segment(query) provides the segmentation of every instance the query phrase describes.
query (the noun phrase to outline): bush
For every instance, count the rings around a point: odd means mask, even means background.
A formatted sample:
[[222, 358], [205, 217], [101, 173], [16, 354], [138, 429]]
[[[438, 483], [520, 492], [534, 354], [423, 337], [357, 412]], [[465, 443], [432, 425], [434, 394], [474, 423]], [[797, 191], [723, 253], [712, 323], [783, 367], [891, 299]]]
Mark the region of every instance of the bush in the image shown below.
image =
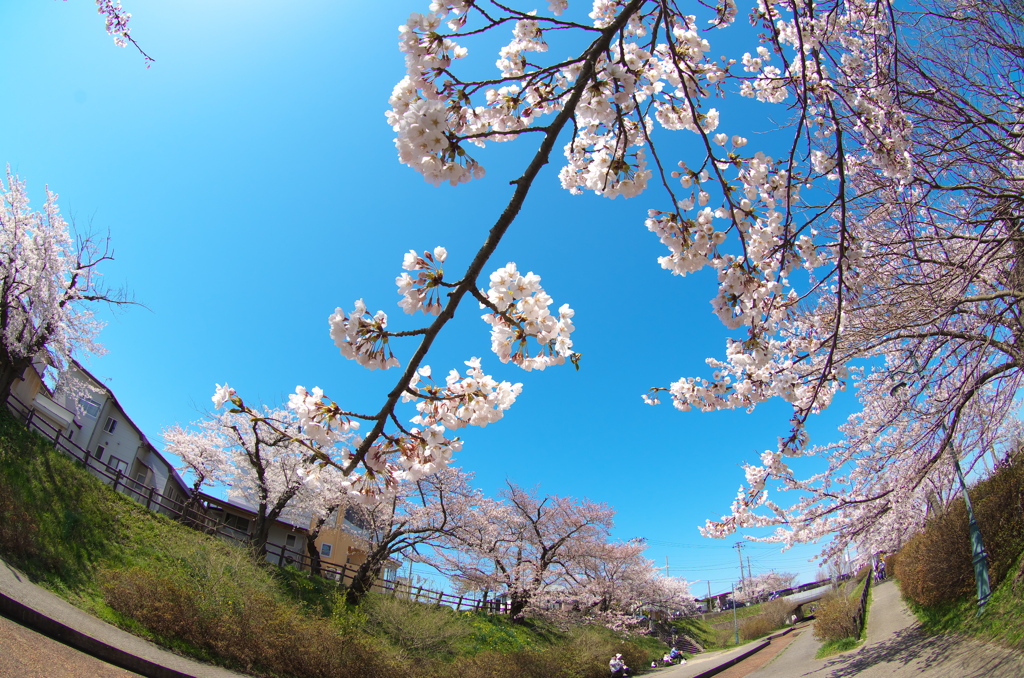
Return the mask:
[[450, 608], [417, 603], [388, 595], [376, 594], [366, 598], [360, 609], [367, 617], [368, 629], [372, 629], [390, 639], [393, 644], [412, 656], [454, 656], [460, 641], [473, 634], [474, 629]]
[[813, 629], [813, 634], [816, 639], [823, 641], [836, 641], [846, 638], [858, 638], [860, 630], [856, 618], [858, 604], [852, 601], [841, 590], [829, 593], [820, 600], [815, 616], [816, 620]]
[[[975, 583], [965, 501], [961, 498], [951, 503], [945, 511], [931, 519], [925, 529], [910, 540], [896, 557], [893, 573], [900, 581], [903, 594], [916, 604], [929, 607], [958, 600], [974, 594]], [[1014, 459], [997, 470], [995, 474], [970, 489], [972, 504], [989, 558], [990, 579], [993, 587], [998, 585], [1024, 547], [1024, 455], [1018, 453]]]
[[779, 628], [770, 619], [760, 616], [745, 619], [740, 625], [739, 630], [741, 640], [753, 640], [767, 635]]

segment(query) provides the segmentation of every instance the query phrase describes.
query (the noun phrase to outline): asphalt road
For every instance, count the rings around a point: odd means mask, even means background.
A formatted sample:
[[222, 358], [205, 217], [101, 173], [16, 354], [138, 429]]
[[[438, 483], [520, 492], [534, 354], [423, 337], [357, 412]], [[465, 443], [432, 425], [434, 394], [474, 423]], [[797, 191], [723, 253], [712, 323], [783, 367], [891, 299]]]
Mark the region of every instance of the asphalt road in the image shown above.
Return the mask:
[[915, 619], [903, 603], [896, 583], [889, 581], [875, 587], [869, 613], [867, 640], [861, 648], [822, 660], [813, 659], [820, 643], [814, 639], [809, 628], [800, 633], [788, 647], [766, 666], [748, 674], [748, 678], [909, 678], [1024, 678], [1024, 659], [1019, 652], [952, 635], [931, 636], [920, 630]]

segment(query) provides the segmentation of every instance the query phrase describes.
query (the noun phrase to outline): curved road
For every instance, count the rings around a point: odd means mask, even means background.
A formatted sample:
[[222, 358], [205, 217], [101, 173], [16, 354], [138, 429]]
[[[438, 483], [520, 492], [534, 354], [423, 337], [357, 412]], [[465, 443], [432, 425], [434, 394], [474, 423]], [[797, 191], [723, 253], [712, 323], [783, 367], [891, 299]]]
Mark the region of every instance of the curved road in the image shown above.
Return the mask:
[[820, 643], [813, 638], [810, 627], [793, 633], [800, 633], [790, 645], [767, 665], [746, 675], [752, 678], [920, 678], [1024, 678], [1024, 660], [1019, 652], [952, 635], [928, 635], [921, 630], [901, 599], [898, 588], [894, 582], [888, 581], [875, 587], [869, 612], [867, 640], [859, 649], [821, 660], [813, 659]]

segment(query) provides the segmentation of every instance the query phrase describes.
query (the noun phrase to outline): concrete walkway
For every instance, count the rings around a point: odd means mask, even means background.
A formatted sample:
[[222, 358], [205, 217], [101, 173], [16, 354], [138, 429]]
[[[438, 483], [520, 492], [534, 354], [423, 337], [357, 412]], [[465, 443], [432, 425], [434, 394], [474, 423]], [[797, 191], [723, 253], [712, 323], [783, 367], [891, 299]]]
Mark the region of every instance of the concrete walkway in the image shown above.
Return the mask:
[[788, 648], [762, 669], [749, 674], [749, 678], [909, 678], [1024, 678], [1024, 659], [1019, 652], [952, 635], [931, 636], [923, 632], [903, 602], [896, 584], [889, 580], [874, 589], [868, 620], [867, 641], [858, 649], [822, 660], [813, 659], [820, 643], [813, 638], [810, 628], [802, 632]]
[[[153, 678], [245, 678], [242, 674], [200, 663], [173, 653], [101, 621], [46, 590], [30, 582], [22, 572], [0, 559], [0, 614], [17, 624], [4, 623], [0, 628], [0, 639], [4, 639], [2, 655], [18, 652], [18, 656], [8, 656], [0, 665], [0, 675], [4, 678], [34, 678], [41, 675], [50, 678], [83, 678], [87, 676], [131, 676], [136, 674]], [[50, 639], [56, 640], [66, 648], [53, 644]]]

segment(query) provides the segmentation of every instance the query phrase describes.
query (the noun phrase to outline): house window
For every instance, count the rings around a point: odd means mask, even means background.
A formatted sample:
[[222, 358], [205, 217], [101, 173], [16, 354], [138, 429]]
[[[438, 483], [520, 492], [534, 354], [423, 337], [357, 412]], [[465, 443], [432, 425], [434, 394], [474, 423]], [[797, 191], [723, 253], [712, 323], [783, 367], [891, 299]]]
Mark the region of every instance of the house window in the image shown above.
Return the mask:
[[148, 475], [148, 473], [145, 469], [136, 473], [134, 480], [141, 485], [145, 485]]
[[286, 547], [290, 549], [294, 549], [296, 542], [296, 535], [289, 534], [286, 538]]
[[115, 471], [119, 471], [123, 473], [127, 471], [128, 467], [127, 462], [115, 457], [111, 456], [108, 465], [114, 469]]
[[79, 408], [80, 412], [86, 417], [90, 419], [96, 419], [99, 413], [100, 408], [100, 404], [90, 398], [83, 398], [78, 399]]
[[330, 557], [332, 552], [332, 545], [328, 543], [322, 543], [320, 550], [320, 555], [323, 557]]
[[105, 445], [98, 445], [95, 452], [95, 457], [98, 461], [102, 461], [105, 450]]
[[369, 525], [364, 512], [350, 506], [346, 508], [345, 515], [345, 520], [347, 521], [357, 528], [362, 529], [368, 529]]
[[224, 517], [224, 523], [226, 526], [241, 532], [248, 534], [250, 524], [249, 520], [240, 516], [232, 514], [226, 514]]
[[108, 433], [113, 433], [117, 425], [117, 421], [112, 417], [108, 417], [104, 426], [103, 430]]

